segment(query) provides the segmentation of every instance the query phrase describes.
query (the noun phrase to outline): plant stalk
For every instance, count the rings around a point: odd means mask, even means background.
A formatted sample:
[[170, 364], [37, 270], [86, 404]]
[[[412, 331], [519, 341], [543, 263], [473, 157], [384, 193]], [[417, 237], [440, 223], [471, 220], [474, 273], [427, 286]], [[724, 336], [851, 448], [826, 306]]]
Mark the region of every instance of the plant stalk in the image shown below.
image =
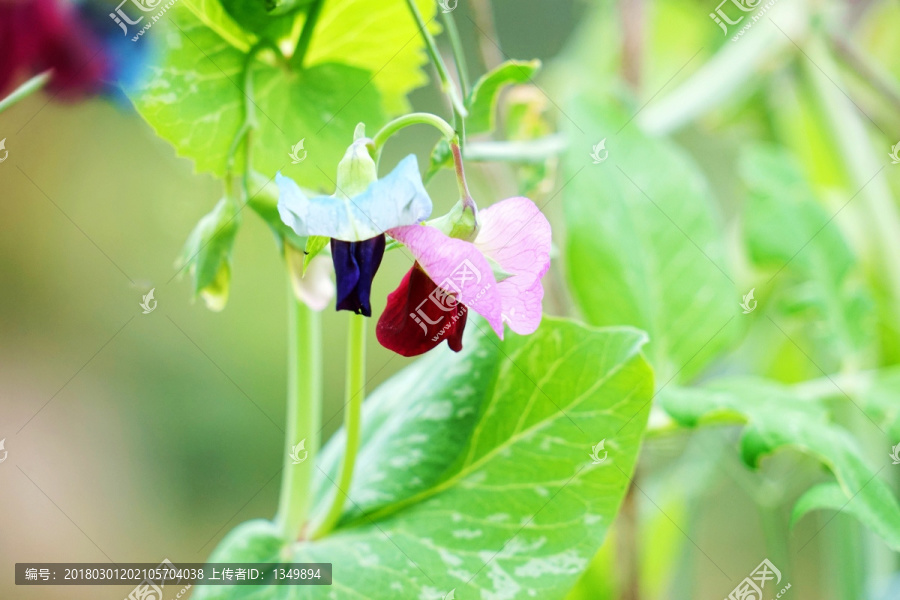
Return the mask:
[[416, 22], [425, 43], [426, 49], [437, 71], [443, 90], [448, 96], [454, 111], [464, 118], [467, 114], [464, 104], [455, 84], [451, 78], [433, 37], [427, 28], [427, 26], [414, 0], [406, 0], [408, 7]]
[[319, 539], [334, 529], [342, 514], [346, 499], [350, 492], [357, 453], [360, 445], [361, 423], [361, 410], [365, 394], [365, 365], [366, 317], [353, 314], [350, 319], [348, 335], [347, 362], [347, 371], [345, 391], [345, 405], [344, 426], [346, 437], [344, 454], [334, 495], [330, 506], [321, 523], [316, 529], [311, 539]]
[[[633, 481], [627, 491], [616, 522], [616, 538], [618, 558], [618, 568], [621, 574], [619, 594], [620, 600], [641, 600], [641, 579], [639, 543], [639, 528], [638, 499], [636, 495], [636, 485]], [[634, 480], [638, 479], [637, 467], [634, 476]]]
[[441, 132], [443, 137], [450, 140], [456, 137], [456, 132], [452, 126], [439, 116], [430, 113], [420, 112], [408, 114], [397, 118], [384, 125], [373, 137], [373, 143], [375, 147], [376, 153], [379, 156], [384, 145], [390, 137], [406, 127], [417, 124], [427, 124], [436, 128]]
[[460, 147], [455, 139], [450, 142], [450, 146], [453, 157], [460, 196], [462, 202], [464, 207], [475, 209], [475, 204], [468, 187], [466, 179]]
[[[313, 471], [320, 443], [320, 434], [322, 387], [321, 321], [319, 313], [297, 299], [289, 282], [288, 291], [289, 295], [288, 403], [281, 492], [276, 520], [286, 541], [294, 541], [301, 535], [311, 507]], [[293, 447], [305, 442], [304, 449], [295, 451]]]
[[469, 94], [468, 86], [469, 78], [468, 69], [463, 46], [459, 34], [453, 15], [449, 12], [444, 12], [443, 18], [450, 43], [457, 72], [459, 81], [461, 94], [465, 99]]
[[[895, 203], [886, 178], [882, 171], [886, 163], [887, 147], [882, 151], [881, 158], [873, 152], [871, 139], [858, 109], [841, 91], [837, 68], [823, 40], [815, 39], [806, 47], [809, 58], [816, 66], [803, 62], [806, 75], [821, 102], [821, 106], [831, 130], [837, 151], [841, 156], [851, 183], [858, 190], [851, 199], [857, 194], [869, 228], [867, 260], [881, 270], [885, 286], [890, 296], [890, 306], [892, 310], [900, 309], [900, 270], [892, 260], [900, 255], [900, 210]], [[833, 73], [827, 78], [823, 72]]]
[[308, 10], [306, 20], [303, 27], [291, 60], [292, 64], [298, 69], [302, 69], [304, 60], [312, 38], [318, 18], [324, 5], [324, 0], [315, 0]]
[[22, 84], [5, 98], [0, 101], [0, 113], [41, 89], [49, 82], [51, 75], [49, 70], [41, 73], [31, 78]]
[[[468, 75], [468, 69], [464, 51], [456, 24], [451, 12], [444, 12], [443, 15], [447, 33], [449, 38], [462, 96], [465, 100], [469, 94]], [[464, 148], [466, 143], [465, 120], [462, 114], [454, 110], [454, 124], [459, 136], [460, 147]]]

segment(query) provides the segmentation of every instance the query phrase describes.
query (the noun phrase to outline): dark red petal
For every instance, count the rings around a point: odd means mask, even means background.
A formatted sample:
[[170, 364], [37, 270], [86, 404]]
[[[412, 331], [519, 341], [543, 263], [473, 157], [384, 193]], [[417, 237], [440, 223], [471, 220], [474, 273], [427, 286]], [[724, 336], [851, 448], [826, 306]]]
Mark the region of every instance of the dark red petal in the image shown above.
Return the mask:
[[388, 296], [387, 305], [376, 326], [377, 339], [386, 348], [407, 357], [420, 355], [435, 347], [446, 339], [451, 349], [457, 352], [462, 349], [462, 338], [467, 316], [467, 307], [459, 303], [452, 294], [448, 294], [438, 287], [417, 264], [405, 275], [398, 288]]

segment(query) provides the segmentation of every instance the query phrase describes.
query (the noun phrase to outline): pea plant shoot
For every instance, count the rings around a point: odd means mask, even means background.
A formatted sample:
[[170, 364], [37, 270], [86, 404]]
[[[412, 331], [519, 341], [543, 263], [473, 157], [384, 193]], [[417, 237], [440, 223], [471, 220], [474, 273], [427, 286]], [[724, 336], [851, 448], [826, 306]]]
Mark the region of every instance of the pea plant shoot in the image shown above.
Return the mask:
[[[854, 519], [837, 540], [867, 539], [874, 557], [900, 551], [900, 504], [886, 466], [900, 464], [898, 309], [900, 305], [900, 216], [885, 168], [900, 161], [884, 130], [900, 123], [888, 109], [869, 116], [859, 105], [897, 108], [896, 81], [876, 68], [841, 34], [833, 11], [798, 0], [724, 42], [718, 39], [705, 64], [658, 97], [641, 78], [657, 75], [641, 64], [639, 3], [592, 9], [578, 37], [544, 76], [541, 61], [509, 58], [483, 20], [468, 18], [482, 45], [486, 72], [477, 78], [457, 26], [456, 4], [426, 0], [184, 0], [141, 4], [146, 23], [122, 11], [42, 0], [0, 5], [0, 38], [19, 43], [0, 73], [0, 112], [43, 89], [54, 100], [100, 95], [126, 102], [183, 157], [221, 182], [222, 197], [189, 234], [176, 266], [190, 275], [192, 290], [213, 312], [226, 309], [231, 288], [233, 250], [245, 218], [261, 218], [272, 232], [289, 295], [286, 423], [279, 498], [271, 518], [247, 521], [226, 534], [207, 560], [219, 563], [333, 563], [332, 586], [196, 586], [192, 599], [545, 599], [701, 597], [694, 585], [655, 581], [647, 563], [678, 564], [679, 548], [701, 548], [674, 520], [673, 487], [706, 492], [707, 474], [669, 482], [653, 452], [690, 439], [711, 445], [696, 462], [714, 468], [713, 454], [735, 458], [728, 470], [759, 509], [766, 549], [741, 576], [706, 552], [698, 559], [725, 576], [715, 587], [720, 596], [785, 585], [799, 554], [831, 521], [797, 544], [787, 537], [823, 515]], [[346, 320], [342, 429], [322, 440], [323, 389], [342, 385], [327, 378], [322, 348], [339, 342], [323, 331], [322, 311], [334, 309]], [[366, 352], [372, 330], [380, 351], [415, 359], [374, 390], [367, 390]], [[386, 299], [374, 297], [373, 281], [392, 277], [379, 267], [387, 254], [409, 260]], [[426, 157], [385, 152], [400, 132], [413, 132], [432, 149]], [[430, 83], [443, 104], [435, 113], [412, 109], [409, 93]], [[864, 577], [839, 560], [844, 597], [861, 597]], [[860, 71], [872, 89], [844, 91], [838, 62]], [[775, 460], [786, 455], [813, 463], [814, 473], [795, 478]], [[663, 526], [640, 512], [660, 514], [688, 540], [666, 546]], [[511, 179], [512, 197], [494, 180], [473, 184], [476, 168]], [[695, 149], [716, 135], [726, 140], [727, 159]], [[441, 215], [431, 198], [449, 180], [453, 206]], [[708, 34], [732, 33], [720, 4]], [[592, 34], [621, 45], [598, 59]], [[24, 42], [15, 33], [32, 21], [39, 28]], [[830, 137], [839, 151], [826, 155], [818, 145]], [[728, 178], [709, 174], [727, 161]], [[663, 15], [687, 9], [662, 2]]]

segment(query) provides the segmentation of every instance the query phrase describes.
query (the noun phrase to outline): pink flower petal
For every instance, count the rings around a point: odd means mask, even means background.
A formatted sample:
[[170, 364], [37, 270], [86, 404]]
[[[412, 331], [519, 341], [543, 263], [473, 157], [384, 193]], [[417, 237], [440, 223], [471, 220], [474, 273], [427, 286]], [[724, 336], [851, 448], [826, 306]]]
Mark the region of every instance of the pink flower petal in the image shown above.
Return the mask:
[[472, 243], [449, 237], [437, 229], [429, 226], [413, 225], [390, 229], [386, 233], [407, 246], [428, 276], [441, 288], [456, 297], [446, 302], [458, 301], [482, 315], [502, 340], [503, 336], [502, 304], [497, 283], [490, 265], [481, 253]]
[[541, 323], [543, 290], [541, 279], [550, 266], [551, 228], [546, 218], [532, 201], [523, 197], [516, 197], [502, 201], [478, 212], [480, 228], [474, 245], [485, 255], [497, 262], [503, 270], [514, 275], [498, 283], [502, 306], [502, 318], [516, 334], [532, 334]]

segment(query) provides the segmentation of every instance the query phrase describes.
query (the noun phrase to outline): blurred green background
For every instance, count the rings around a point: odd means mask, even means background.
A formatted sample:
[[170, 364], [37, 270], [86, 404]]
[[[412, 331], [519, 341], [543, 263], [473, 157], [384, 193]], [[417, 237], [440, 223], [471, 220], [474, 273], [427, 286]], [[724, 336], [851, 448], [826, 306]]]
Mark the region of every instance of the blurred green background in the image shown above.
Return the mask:
[[[228, 529], [249, 518], [273, 516], [277, 501], [284, 415], [287, 285], [270, 230], [248, 210], [235, 248], [231, 296], [225, 312], [213, 313], [191, 299], [188, 278], [178, 278], [173, 263], [189, 231], [222, 194], [219, 182], [196, 173], [133, 112], [98, 100], [68, 107], [38, 95], [0, 115], [0, 139], [5, 137], [10, 159], [0, 165], [0, 435], [10, 456], [0, 467], [0, 598], [123, 598], [128, 589], [73, 587], [15, 588], [13, 562], [203, 561]], [[768, 536], [806, 540], [831, 519], [831, 513], [808, 518], [792, 533], [780, 525], [803, 482], [816, 481], [821, 467], [796, 455], [776, 455], [759, 475], [746, 471], [735, 448], [736, 431], [725, 429], [648, 441], [640, 465], [648, 497], [636, 503], [644, 568], [644, 598], [723, 598], [734, 586], [703, 555], [711, 555], [731, 573], [748, 573], [765, 553]], [[551, 102], [562, 103], [580, 78], [617, 88], [621, 43], [616, 4], [558, 0], [499, 0], [489, 3], [501, 48], [508, 57], [544, 59], [548, 69], [539, 81]], [[713, 2], [671, 0], [624, 3], [639, 10], [646, 34], [640, 97], [648, 108], [700, 68], [726, 40], [708, 16]], [[764, 137], [777, 115], [772, 92], [782, 57], [773, 57], [737, 101], [711, 111], [706, 127], [682, 129], [675, 139], [693, 154], [712, 183], [726, 224], [739, 212], [733, 158], [744, 142]], [[829, 574], [853, 572], [883, 590], [896, 567], [894, 556], [871, 548], [882, 544], [840, 514], [801, 554], [791, 559], [792, 598], [849, 598]], [[855, 35], [887, 70], [900, 77], [900, 4], [879, 1]], [[345, 318], [326, 309], [325, 438], [340, 426]], [[502, 165], [476, 166], [470, 175], [474, 195], [483, 205], [519, 193], [514, 169]], [[572, 597], [603, 599], [626, 568], [610, 543]], [[373, 291], [375, 315], [408, 267], [405, 257], [389, 252]], [[409, 361], [379, 347], [371, 335], [368, 362], [371, 390]], [[384, 165], [410, 151], [425, 157], [435, 140], [413, 128], [390, 143]], [[492, 52], [465, 16], [476, 14], [462, 1], [457, 16], [472, 64], [481, 72], [480, 55]], [[546, 311], [562, 315], [571, 308], [556, 261], [547, 280]], [[439, 215], [457, 199], [452, 173], [444, 171], [429, 184]], [[788, 381], [820, 376], [788, 349], [775, 369]], [[433, 85], [411, 95], [416, 109], [443, 111], [442, 99]], [[867, 107], [900, 138], [900, 113], [873, 100]], [[814, 156], [835, 152], [800, 129], [795, 147]], [[559, 198], [547, 205], [557, 245], [564, 238]], [[141, 315], [140, 297], [154, 287], [158, 309]], [[729, 246], [740, 244], [735, 231], [725, 228]], [[765, 354], [752, 341], [746, 353]], [[900, 181], [895, 171], [889, 177], [895, 191]]]

